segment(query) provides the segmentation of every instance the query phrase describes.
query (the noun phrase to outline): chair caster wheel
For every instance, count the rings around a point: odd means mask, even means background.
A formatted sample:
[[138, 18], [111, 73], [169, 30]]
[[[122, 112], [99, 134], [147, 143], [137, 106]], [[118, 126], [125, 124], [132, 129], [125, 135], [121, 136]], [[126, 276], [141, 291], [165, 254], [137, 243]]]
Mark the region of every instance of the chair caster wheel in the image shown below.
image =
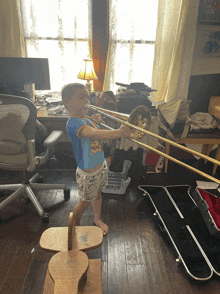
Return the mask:
[[64, 190], [64, 200], [67, 201], [70, 199], [70, 189], [68, 188]]
[[43, 177], [41, 176], [39, 176], [37, 180], [37, 183], [43, 183]]
[[45, 223], [49, 223], [49, 214], [45, 213], [44, 216], [41, 217], [42, 222]]

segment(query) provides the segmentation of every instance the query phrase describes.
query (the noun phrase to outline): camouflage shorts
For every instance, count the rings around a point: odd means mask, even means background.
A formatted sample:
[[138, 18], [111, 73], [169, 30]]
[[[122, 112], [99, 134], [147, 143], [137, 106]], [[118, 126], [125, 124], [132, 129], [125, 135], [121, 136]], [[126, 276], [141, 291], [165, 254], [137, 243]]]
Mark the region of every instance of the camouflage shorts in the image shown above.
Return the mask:
[[94, 172], [90, 173], [86, 172], [79, 168], [77, 168], [76, 173], [76, 179], [78, 191], [79, 199], [80, 197], [82, 201], [90, 201], [90, 202], [96, 199], [98, 195], [98, 191], [101, 189], [105, 188], [108, 184], [108, 169], [107, 164], [108, 163], [104, 162], [101, 168], [98, 170]]

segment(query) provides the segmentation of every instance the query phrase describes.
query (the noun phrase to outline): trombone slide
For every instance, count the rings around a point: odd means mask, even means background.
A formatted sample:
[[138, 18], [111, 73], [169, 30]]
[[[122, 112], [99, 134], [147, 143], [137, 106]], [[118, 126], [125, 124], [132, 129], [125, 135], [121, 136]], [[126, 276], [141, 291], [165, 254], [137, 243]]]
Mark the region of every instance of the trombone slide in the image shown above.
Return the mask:
[[[175, 142], [160, 136], [145, 129], [135, 125], [127, 121], [128, 119], [127, 115], [122, 114], [118, 114], [121, 118], [117, 117], [117, 112], [110, 111], [102, 108], [91, 105], [87, 107], [90, 108], [95, 111], [108, 117], [119, 122], [119, 123], [127, 125], [133, 129], [135, 129], [142, 133], [144, 133], [155, 137], [167, 143], [190, 153], [198, 156], [214, 164], [220, 165], [220, 161], [217, 160], [193, 150], [190, 149]], [[174, 162], [186, 168], [191, 170], [196, 173], [197, 173], [213, 182], [220, 184], [220, 180], [217, 179], [205, 173], [174, 158], [169, 155], [154, 148], [133, 138], [127, 138], [130, 140], [138, 144], [143, 147], [161, 155]], [[102, 124], [105, 128], [111, 129], [113, 129], [104, 124]]]

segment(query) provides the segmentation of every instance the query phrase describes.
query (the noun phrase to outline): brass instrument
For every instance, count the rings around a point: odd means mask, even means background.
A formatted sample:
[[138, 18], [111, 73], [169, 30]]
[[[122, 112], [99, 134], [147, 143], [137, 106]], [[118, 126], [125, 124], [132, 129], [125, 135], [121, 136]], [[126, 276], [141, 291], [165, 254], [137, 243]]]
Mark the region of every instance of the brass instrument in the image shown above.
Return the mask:
[[[128, 125], [133, 130], [137, 130], [138, 134], [137, 139], [129, 138], [128, 139], [152, 151], [161, 155], [186, 168], [191, 170], [196, 173], [216, 183], [220, 184], [220, 180], [217, 179], [203, 172], [180, 161], [163, 152], [156, 149], [146, 144], [141, 142], [141, 138], [143, 137], [143, 134], [147, 134], [157, 138], [172, 145], [185, 151], [198, 156], [214, 164], [220, 165], [220, 161], [217, 160], [181, 145], [175, 142], [163, 137], [149, 131], [148, 130], [150, 126], [151, 120], [151, 115], [150, 111], [147, 107], [142, 105], [137, 107], [132, 111], [130, 115], [104, 109], [93, 105], [89, 105], [85, 108], [89, 108], [97, 112], [115, 120], [122, 124]], [[113, 129], [106, 125], [102, 124], [105, 128]]]

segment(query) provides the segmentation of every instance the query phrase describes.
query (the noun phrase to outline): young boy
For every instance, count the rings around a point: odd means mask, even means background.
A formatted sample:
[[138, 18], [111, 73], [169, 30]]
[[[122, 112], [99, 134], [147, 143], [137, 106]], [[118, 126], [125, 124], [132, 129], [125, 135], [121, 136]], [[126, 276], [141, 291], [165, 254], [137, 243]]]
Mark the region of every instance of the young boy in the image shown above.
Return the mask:
[[79, 198], [79, 203], [74, 207], [73, 212], [75, 215], [75, 222], [76, 226], [80, 226], [80, 220], [82, 215], [92, 202], [94, 214], [94, 223], [102, 229], [103, 235], [106, 235], [108, 231], [108, 226], [102, 222], [101, 217], [102, 196], [101, 192], [103, 188], [107, 186], [108, 182], [108, 174], [107, 165], [104, 158], [101, 141], [107, 139], [114, 139], [122, 137], [128, 137], [131, 135], [131, 131], [129, 127], [123, 124], [118, 130], [100, 130], [97, 125], [87, 118], [86, 115], [88, 113], [89, 95], [87, 88], [83, 84], [73, 83], [63, 87], [62, 92], [62, 100], [70, 114], [67, 124], [67, 129], [72, 145], [77, 164], [76, 176]]

